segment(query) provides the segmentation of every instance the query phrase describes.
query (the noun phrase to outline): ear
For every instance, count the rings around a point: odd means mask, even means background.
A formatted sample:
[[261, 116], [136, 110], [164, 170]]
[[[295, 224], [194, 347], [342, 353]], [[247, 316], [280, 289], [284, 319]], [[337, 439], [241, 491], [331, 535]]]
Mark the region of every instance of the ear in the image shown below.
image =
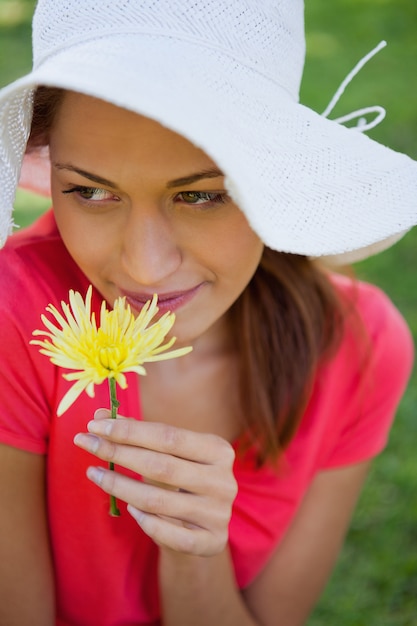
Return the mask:
[[23, 160], [19, 183], [19, 187], [46, 197], [51, 197], [50, 180], [50, 168], [49, 151], [48, 147], [44, 147], [36, 149], [25, 155]]

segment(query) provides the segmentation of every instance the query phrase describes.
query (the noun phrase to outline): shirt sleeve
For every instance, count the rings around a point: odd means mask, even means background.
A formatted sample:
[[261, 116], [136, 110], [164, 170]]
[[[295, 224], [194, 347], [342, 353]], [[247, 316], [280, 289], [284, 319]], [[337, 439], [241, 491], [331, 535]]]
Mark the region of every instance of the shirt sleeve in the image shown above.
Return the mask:
[[[336, 433], [322, 458], [322, 469], [347, 465], [369, 459], [381, 452], [386, 445], [397, 408], [407, 386], [413, 363], [414, 350], [412, 336], [404, 319], [386, 295], [376, 287], [361, 283], [358, 293], [358, 304], [363, 324], [362, 345], [364, 356], [353, 383], [351, 382], [349, 396], [345, 398], [344, 406], [337, 407], [338, 415], [333, 417], [338, 425]], [[356, 342], [360, 341], [361, 331], [356, 338]]]
[[51, 399], [56, 379], [56, 374], [48, 359], [41, 355], [37, 347], [30, 345], [33, 330], [40, 325], [39, 315], [35, 312], [36, 308], [31, 306], [32, 301], [30, 289], [12, 293], [14, 285], [10, 284], [8, 292], [3, 291], [4, 296], [0, 304], [0, 385], [1, 393], [0, 416], [0, 442], [27, 451], [40, 454], [45, 454], [48, 441]]

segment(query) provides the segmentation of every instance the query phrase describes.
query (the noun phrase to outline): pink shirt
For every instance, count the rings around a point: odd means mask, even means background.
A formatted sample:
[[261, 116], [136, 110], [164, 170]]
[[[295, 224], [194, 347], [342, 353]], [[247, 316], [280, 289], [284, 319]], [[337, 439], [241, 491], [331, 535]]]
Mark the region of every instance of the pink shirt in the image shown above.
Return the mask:
[[[85, 394], [59, 419], [54, 413], [69, 384], [62, 377], [62, 371], [55, 367], [30, 344], [32, 330], [41, 327], [40, 316], [49, 302], [59, 306], [61, 300], [67, 301], [70, 287], [85, 294], [88, 282], [67, 253], [59, 236], [51, 213], [47, 213], [32, 227], [15, 235], [0, 254], [0, 323], [1, 347], [0, 362], [2, 401], [0, 416], [0, 442], [37, 454], [47, 454], [48, 505], [52, 550], [55, 563], [58, 612], [57, 623], [61, 626], [85, 626], [90, 623], [105, 626], [129, 626], [153, 622], [158, 625], [159, 615], [157, 580], [157, 548], [144, 534], [121, 504], [122, 516], [114, 519], [108, 515], [108, 497], [86, 479], [85, 472], [92, 457], [71, 443], [75, 434], [84, 430], [96, 407], [109, 405], [107, 384], [96, 387], [96, 397], [92, 400]], [[230, 546], [238, 584], [242, 588], [250, 584], [264, 565], [288, 528], [309, 485], [317, 472], [370, 459], [384, 448], [395, 411], [406, 384], [412, 364], [412, 340], [404, 320], [386, 296], [376, 287], [335, 276], [336, 286], [353, 302], [367, 330], [370, 349], [366, 359], [363, 343], [348, 324], [343, 342], [333, 360], [318, 371], [313, 393], [299, 429], [278, 468], [254, 469], [250, 453], [235, 462], [235, 472], [239, 487], [230, 527]], [[142, 419], [137, 377], [130, 374], [128, 390], [118, 392], [121, 414]], [[95, 292], [93, 299], [95, 310], [99, 308], [101, 297]]]

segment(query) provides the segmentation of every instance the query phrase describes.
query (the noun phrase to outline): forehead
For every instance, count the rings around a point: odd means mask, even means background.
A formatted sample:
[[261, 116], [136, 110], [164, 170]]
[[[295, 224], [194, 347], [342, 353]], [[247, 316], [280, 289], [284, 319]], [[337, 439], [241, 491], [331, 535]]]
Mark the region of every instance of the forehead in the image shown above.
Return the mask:
[[205, 152], [181, 135], [171, 130], [154, 120], [99, 99], [73, 92], [67, 92], [64, 96], [54, 121], [51, 132], [51, 150], [56, 151], [66, 150], [77, 152], [81, 150], [94, 156], [103, 155], [110, 151], [121, 153], [127, 158], [135, 159], [142, 158], [158, 158], [162, 165], [164, 160], [181, 162], [181, 160], [190, 161], [197, 167], [215, 167], [216, 165]]

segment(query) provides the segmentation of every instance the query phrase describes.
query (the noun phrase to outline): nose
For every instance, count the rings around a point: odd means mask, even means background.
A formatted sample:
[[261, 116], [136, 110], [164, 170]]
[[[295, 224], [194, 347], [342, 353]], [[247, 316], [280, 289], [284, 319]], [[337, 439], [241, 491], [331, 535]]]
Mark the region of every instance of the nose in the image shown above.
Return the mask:
[[145, 211], [140, 209], [132, 208], [129, 218], [126, 223], [123, 243], [122, 258], [122, 264], [125, 271], [134, 281], [143, 286], [156, 286], [175, 273], [181, 264], [182, 258], [181, 250], [177, 244], [173, 226], [168, 217], [158, 210]]

